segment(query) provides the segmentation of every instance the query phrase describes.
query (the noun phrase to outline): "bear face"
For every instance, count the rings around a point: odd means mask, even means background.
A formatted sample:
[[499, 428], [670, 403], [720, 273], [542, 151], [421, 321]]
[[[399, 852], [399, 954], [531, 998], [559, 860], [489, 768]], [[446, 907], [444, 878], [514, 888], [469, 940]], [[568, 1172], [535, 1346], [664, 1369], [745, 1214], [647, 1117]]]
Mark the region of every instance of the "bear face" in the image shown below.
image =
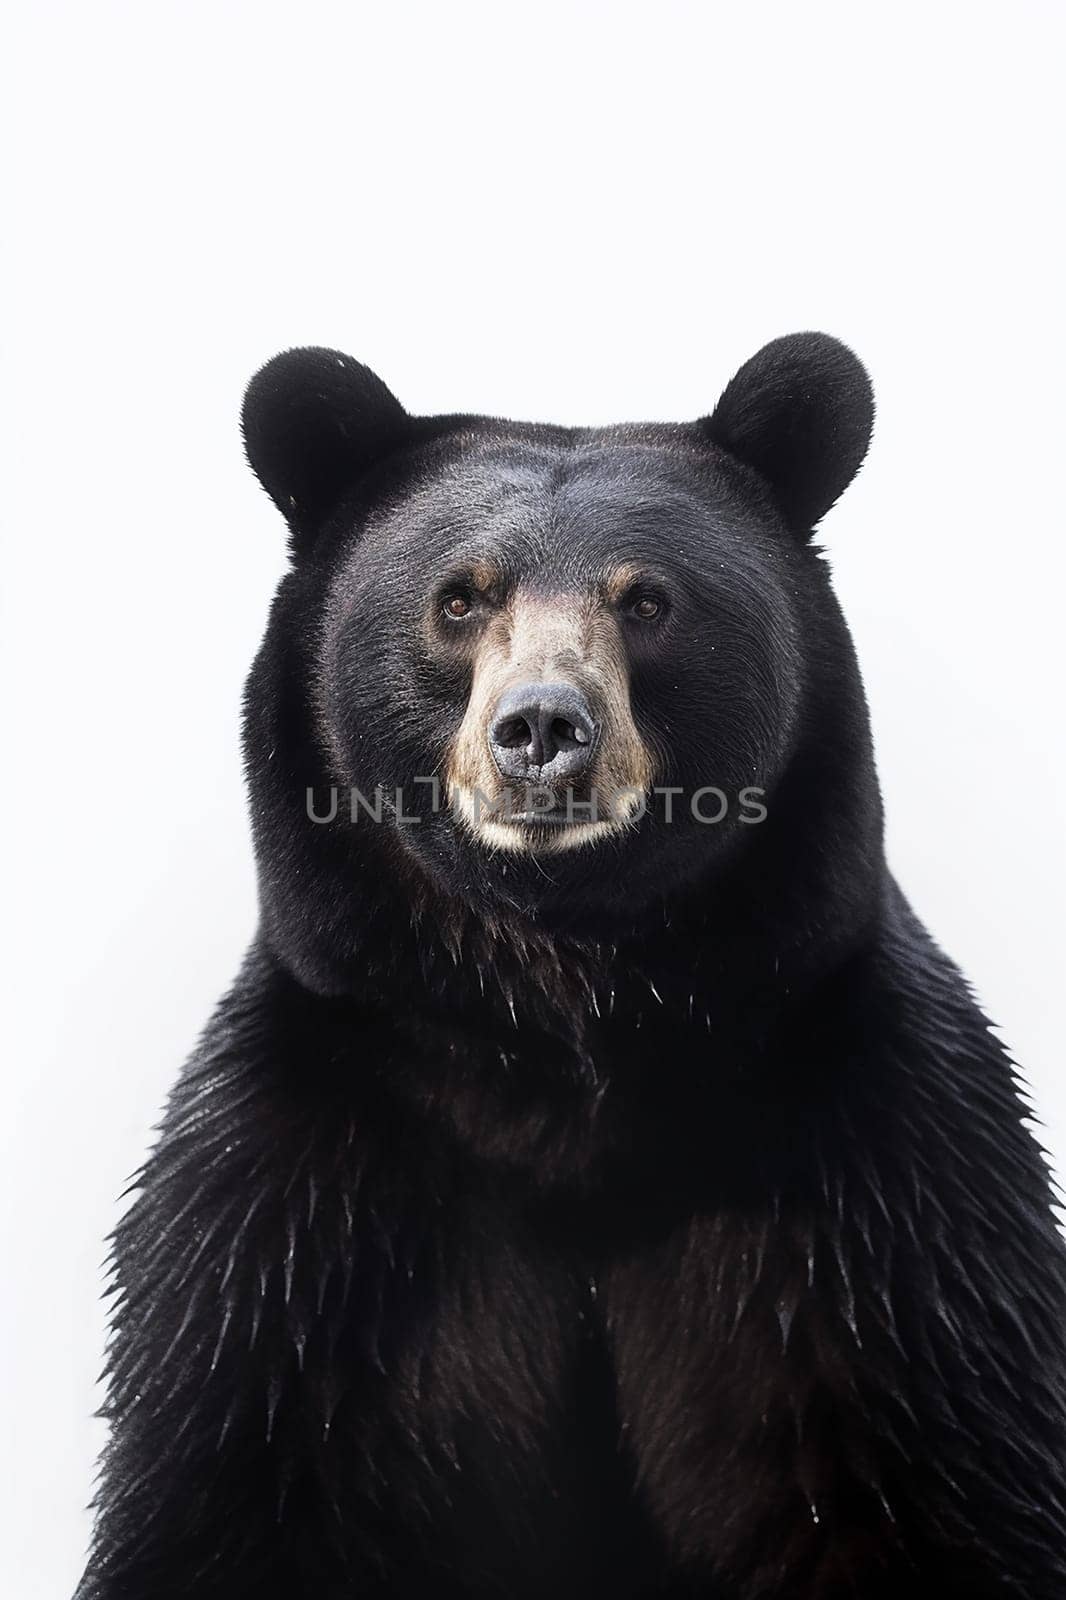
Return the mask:
[[[869, 386], [859, 362], [834, 340], [809, 334], [771, 344], [735, 377], [712, 416], [691, 424], [564, 429], [473, 417], [410, 418], [374, 375], [336, 351], [295, 351], [275, 359], [250, 385], [243, 424], [251, 464], [291, 524], [294, 565], [267, 637], [266, 654], [285, 659], [284, 683], [254, 675], [249, 695], [252, 776], [265, 739], [277, 748], [276, 726], [257, 734], [255, 698], [281, 696], [299, 706], [302, 784], [339, 788], [339, 827], [362, 828], [361, 848], [387, 856], [399, 872], [481, 912], [579, 928], [642, 915], [652, 902], [705, 877], [737, 855], [824, 709], [817, 665], [826, 635], [847, 638], [822, 563], [805, 538], [862, 461], [873, 417]], [[862, 701], [856, 674], [843, 695]]]
[[[424, 482], [345, 541], [330, 578], [316, 672], [316, 713], [332, 767], [344, 785], [401, 794], [418, 825], [395, 824], [401, 844], [456, 891], [469, 880], [471, 852], [483, 859], [483, 876], [506, 864], [512, 882], [521, 864], [500, 857], [580, 854], [580, 860], [551, 863], [595, 892], [604, 875], [590, 855], [602, 846], [636, 892], [661, 880], [667, 847], [689, 859], [720, 846], [737, 824], [737, 803], [723, 826], [702, 825], [684, 800], [713, 785], [728, 797], [779, 772], [792, 736], [800, 672], [787, 540], [763, 534], [743, 501], [689, 446], [594, 438], [555, 446], [476, 435], [441, 446]], [[527, 869], [531, 891], [546, 880], [533, 863]], [[663, 820], [672, 791], [679, 791], [671, 809], [675, 840]], [[441, 796], [425, 782], [439, 773]]]

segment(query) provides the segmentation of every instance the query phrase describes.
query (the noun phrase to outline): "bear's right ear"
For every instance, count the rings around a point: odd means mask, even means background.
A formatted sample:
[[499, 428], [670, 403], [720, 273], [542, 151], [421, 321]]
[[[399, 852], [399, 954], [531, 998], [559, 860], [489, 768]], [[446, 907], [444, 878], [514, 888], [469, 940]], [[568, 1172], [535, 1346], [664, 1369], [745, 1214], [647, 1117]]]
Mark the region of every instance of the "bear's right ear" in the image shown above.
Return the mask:
[[324, 518], [341, 496], [375, 460], [403, 439], [411, 423], [403, 407], [373, 372], [340, 351], [310, 347], [286, 351], [268, 362], [250, 382], [244, 398], [241, 423], [247, 457], [252, 468], [290, 525], [295, 555], [307, 547]]

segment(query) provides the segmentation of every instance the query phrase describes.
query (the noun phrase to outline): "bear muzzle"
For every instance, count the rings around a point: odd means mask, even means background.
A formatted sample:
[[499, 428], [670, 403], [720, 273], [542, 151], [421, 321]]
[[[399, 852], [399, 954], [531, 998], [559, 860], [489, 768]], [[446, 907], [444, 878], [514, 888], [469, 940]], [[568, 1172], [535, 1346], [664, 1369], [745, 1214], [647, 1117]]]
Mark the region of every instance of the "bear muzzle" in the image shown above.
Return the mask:
[[485, 631], [478, 643], [466, 713], [445, 765], [451, 807], [458, 820], [482, 843], [512, 851], [571, 849], [614, 833], [631, 822], [652, 779], [652, 761], [634, 723], [630, 705], [628, 663], [615, 618], [599, 595], [530, 595], [519, 592]]

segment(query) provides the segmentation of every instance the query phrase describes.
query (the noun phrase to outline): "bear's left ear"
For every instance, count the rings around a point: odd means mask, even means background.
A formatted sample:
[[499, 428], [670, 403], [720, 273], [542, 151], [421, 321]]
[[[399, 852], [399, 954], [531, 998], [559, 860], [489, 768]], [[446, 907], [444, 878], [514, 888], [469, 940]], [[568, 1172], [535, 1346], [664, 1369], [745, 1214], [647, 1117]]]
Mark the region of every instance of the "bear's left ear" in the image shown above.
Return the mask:
[[307, 548], [327, 513], [377, 458], [404, 439], [411, 425], [408, 414], [375, 373], [343, 353], [325, 348], [309, 347], [287, 351], [270, 360], [253, 378], [245, 394], [241, 422], [248, 462], [290, 525], [295, 555]]
[[766, 345], [740, 369], [725, 390], [713, 414], [700, 424], [710, 440], [755, 470], [767, 482], [791, 531], [805, 538], [854, 477], [867, 451], [875, 408], [870, 381], [861, 363], [845, 345], [827, 335], [809, 332], [781, 338]]

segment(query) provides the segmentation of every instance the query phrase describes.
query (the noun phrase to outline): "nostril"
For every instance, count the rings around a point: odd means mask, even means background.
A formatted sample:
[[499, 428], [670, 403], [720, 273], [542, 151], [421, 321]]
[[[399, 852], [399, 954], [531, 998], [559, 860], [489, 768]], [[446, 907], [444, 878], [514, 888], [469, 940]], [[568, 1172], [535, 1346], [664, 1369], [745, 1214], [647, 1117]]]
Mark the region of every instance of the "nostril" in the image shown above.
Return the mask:
[[531, 744], [533, 739], [533, 731], [528, 721], [521, 717], [503, 718], [494, 725], [492, 732], [493, 742], [502, 748], [511, 749], [523, 748]]
[[562, 717], [555, 717], [551, 723], [551, 733], [552, 739], [557, 748], [571, 748], [589, 743], [590, 737], [588, 730], [582, 725]]

